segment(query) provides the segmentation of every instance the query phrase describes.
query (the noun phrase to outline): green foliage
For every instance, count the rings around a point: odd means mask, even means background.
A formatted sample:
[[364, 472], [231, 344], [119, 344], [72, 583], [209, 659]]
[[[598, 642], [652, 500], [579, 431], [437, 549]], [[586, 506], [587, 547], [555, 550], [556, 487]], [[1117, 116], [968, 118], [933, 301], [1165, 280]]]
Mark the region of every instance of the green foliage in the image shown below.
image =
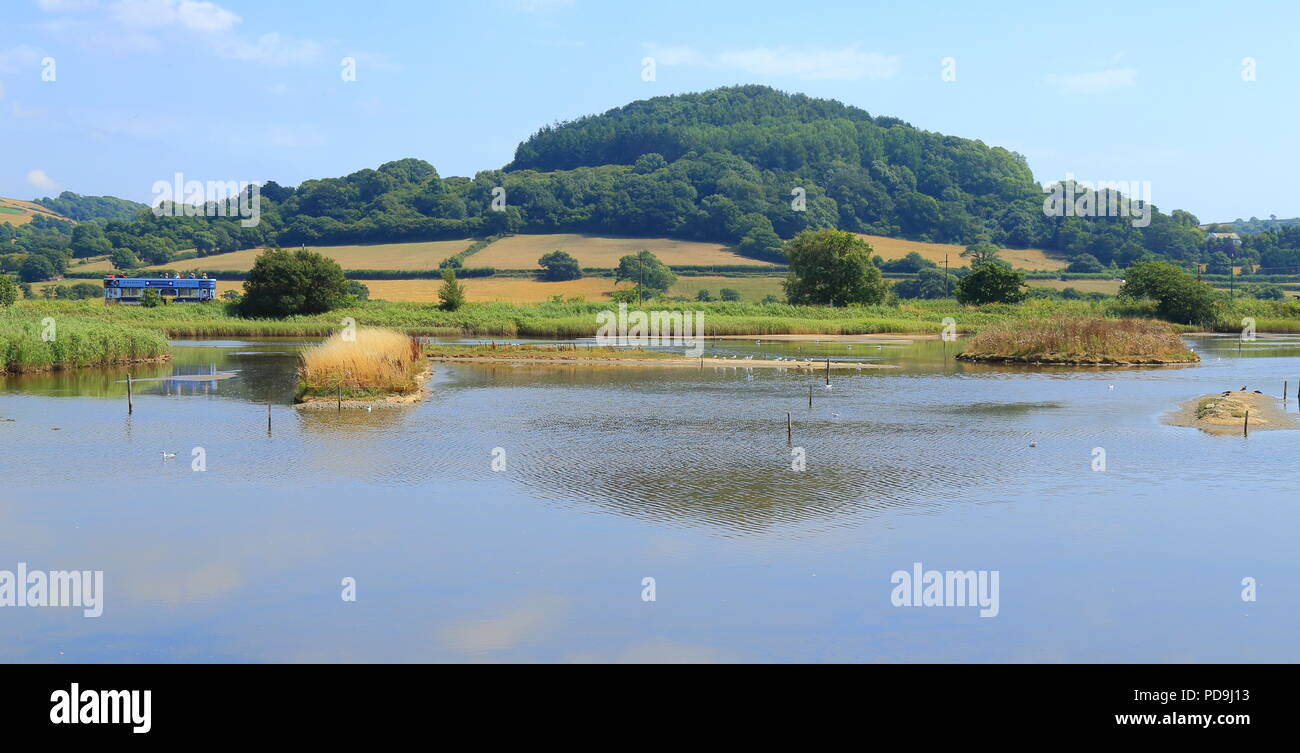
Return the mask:
[[135, 269], [142, 265], [132, 250], [128, 248], [114, 248], [110, 254], [110, 262], [116, 269], [123, 270]]
[[651, 294], [663, 293], [676, 282], [677, 276], [652, 253], [647, 250], [642, 250], [636, 254], [622, 256], [615, 271], [615, 282], [627, 280], [637, 283], [638, 287]]
[[708, 289], [700, 289], [696, 295], [695, 300], [701, 302], [709, 302], [714, 300], [712, 295]]
[[140, 297], [140, 305], [146, 308], [154, 308], [163, 304], [163, 300], [160, 294], [155, 290], [151, 288], [143, 291]]
[[1124, 284], [1119, 292], [1120, 297], [1128, 299], [1152, 299], [1156, 304], [1156, 313], [1165, 320], [1185, 324], [1211, 324], [1217, 320], [1220, 308], [1218, 297], [1210, 285], [1196, 280], [1183, 270], [1166, 262], [1154, 261], [1135, 264], [1127, 270]]
[[346, 287], [347, 295], [355, 300], [361, 300], [359, 301], [369, 300], [370, 292], [368, 287], [362, 283], [354, 280], [349, 280]]
[[720, 288], [720, 299], [723, 301], [741, 301], [741, 295], [739, 291], [731, 288]]
[[147, 205], [114, 197], [104, 196], [82, 196], [65, 190], [55, 200], [48, 197], [36, 199], [35, 203], [66, 217], [82, 222], [97, 219], [130, 220], [139, 213], [150, 209]]
[[925, 268], [920, 271], [914, 279], [901, 280], [893, 284], [893, 291], [899, 298], [910, 299], [934, 299], [950, 297], [959, 279], [936, 268]]
[[1024, 277], [1023, 273], [992, 262], [986, 262], [979, 265], [968, 275], [959, 280], [954, 291], [957, 301], [964, 305], [980, 305], [994, 303], [1016, 303], [1025, 299], [1026, 295]]
[[971, 259], [971, 268], [974, 269], [981, 265], [996, 261], [998, 260], [1000, 249], [995, 245], [986, 241], [981, 241], [968, 246], [960, 255], [962, 257]]
[[578, 279], [582, 277], [582, 269], [577, 259], [568, 253], [557, 250], [546, 254], [539, 258], [538, 263], [543, 269], [541, 276], [545, 281], [561, 281]]
[[18, 300], [20, 291], [18, 284], [9, 275], [0, 274], [0, 306], [6, 307], [11, 306]]
[[438, 294], [442, 309], [446, 311], [457, 311], [465, 304], [465, 293], [463, 285], [457, 281], [454, 270], [449, 268], [444, 270], [442, 277], [443, 281]]
[[1072, 258], [1066, 270], [1067, 272], [1080, 273], [1099, 273], [1105, 270], [1097, 258], [1091, 254], [1083, 253]]
[[790, 271], [784, 286], [787, 298], [793, 304], [847, 305], [852, 304], [878, 304], [884, 301], [889, 287], [872, 261], [870, 244], [851, 233], [834, 230], [802, 232], [786, 245], [786, 253], [789, 259]]
[[325, 312], [342, 305], [348, 296], [347, 281], [339, 265], [327, 257], [304, 249], [291, 252], [279, 249], [271, 249], [260, 255], [255, 262], [244, 283], [245, 294], [239, 306], [243, 315], [258, 317], [282, 317], [300, 314], [316, 314]]
[[937, 268], [938, 265], [934, 262], [926, 259], [913, 250], [900, 259], [885, 261], [879, 257], [875, 257], [875, 263], [883, 272], [894, 273], [917, 273], [925, 269]]
[[1255, 299], [1266, 300], [1274, 300], [1281, 301], [1287, 298], [1286, 294], [1282, 287], [1276, 284], [1268, 283], [1256, 284], [1248, 290]]

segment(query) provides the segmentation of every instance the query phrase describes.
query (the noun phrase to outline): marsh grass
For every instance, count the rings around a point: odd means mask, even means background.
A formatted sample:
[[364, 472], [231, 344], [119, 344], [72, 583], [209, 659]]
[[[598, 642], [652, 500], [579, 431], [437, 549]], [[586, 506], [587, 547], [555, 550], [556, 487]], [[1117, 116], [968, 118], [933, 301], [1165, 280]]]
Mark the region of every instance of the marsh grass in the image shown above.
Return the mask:
[[403, 333], [384, 329], [364, 328], [356, 330], [354, 338], [346, 339], [344, 333], [333, 334], [321, 344], [304, 350], [299, 361], [300, 396], [329, 397], [341, 394], [345, 397], [373, 397], [394, 394], [407, 394], [419, 388], [417, 378], [421, 363], [418, 341]]
[[[125, 325], [83, 321], [69, 317], [55, 317], [50, 328], [38, 318], [5, 315], [0, 321], [0, 372], [33, 372], [164, 359], [169, 353], [167, 337], [157, 330]], [[50, 333], [54, 337], [47, 341], [42, 335]]]
[[1185, 347], [1176, 329], [1165, 323], [1146, 319], [1106, 319], [1086, 317], [1069, 317], [1047, 320], [1035, 320], [990, 326], [973, 336], [959, 358], [966, 360], [1013, 361], [1037, 363], [1089, 364], [1124, 363], [1182, 363], [1195, 361], [1199, 358]]

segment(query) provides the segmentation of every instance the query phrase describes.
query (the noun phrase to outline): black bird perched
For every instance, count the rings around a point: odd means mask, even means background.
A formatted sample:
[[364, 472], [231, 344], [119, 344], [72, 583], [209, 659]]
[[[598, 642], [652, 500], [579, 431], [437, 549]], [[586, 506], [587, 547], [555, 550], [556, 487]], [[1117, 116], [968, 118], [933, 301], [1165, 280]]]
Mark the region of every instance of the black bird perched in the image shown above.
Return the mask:
[[1264, 394], [1260, 391], [1255, 389], [1254, 394]]
[[1239, 390], [1242, 391], [1247, 391], [1247, 387], [1245, 386], [1244, 386]]

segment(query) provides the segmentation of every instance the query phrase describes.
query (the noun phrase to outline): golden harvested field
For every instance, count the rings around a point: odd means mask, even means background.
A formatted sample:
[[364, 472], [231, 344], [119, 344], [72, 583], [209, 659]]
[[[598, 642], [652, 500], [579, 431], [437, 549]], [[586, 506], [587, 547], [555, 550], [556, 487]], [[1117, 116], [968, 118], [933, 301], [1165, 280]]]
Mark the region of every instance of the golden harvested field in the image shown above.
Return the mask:
[[[559, 282], [544, 282], [523, 278], [488, 277], [463, 279], [459, 281], [464, 285], [468, 301], [542, 302], [555, 295], [567, 297], [580, 297], [590, 301], [605, 300], [604, 293], [615, 290], [613, 278], [583, 278], [578, 280]], [[421, 280], [364, 280], [360, 282], [368, 287], [371, 299], [378, 300], [424, 302], [437, 302], [442, 281], [438, 279]]]
[[655, 238], [604, 237], [579, 234], [525, 234], [502, 238], [467, 259], [466, 267], [494, 267], [498, 269], [538, 269], [537, 260], [550, 251], [561, 250], [573, 255], [583, 267], [614, 268], [621, 257], [645, 249], [653, 253], [664, 263], [670, 265], [732, 265], [773, 266], [769, 263], [738, 255], [723, 244]]
[[1095, 292], [1104, 294], [1115, 295], [1121, 287], [1121, 282], [1117, 280], [1099, 279], [1078, 279], [1069, 281], [1053, 280], [1026, 280], [1027, 284], [1031, 287], [1049, 288], [1057, 291], [1072, 287], [1082, 293], [1091, 293]]
[[[950, 244], [927, 243], [872, 235], [856, 234], [870, 244], [874, 250], [874, 255], [878, 255], [887, 260], [902, 258], [912, 251], [919, 253], [922, 257], [935, 263], [942, 267], [947, 253], [949, 267], [954, 268], [967, 265], [970, 261], [959, 256], [966, 246]], [[1000, 253], [1001, 258], [1011, 264], [1014, 268], [1033, 271], [1062, 269], [1069, 265], [1067, 260], [1050, 256], [1040, 249], [1002, 249]]]
[[714, 300], [721, 300], [720, 289], [729, 288], [740, 293], [742, 302], [758, 302], [768, 295], [774, 295], [780, 300], [784, 301], [784, 291], [782, 287], [783, 276], [759, 277], [747, 277], [695, 276], [689, 277], [681, 276], [668, 292], [672, 296], [682, 296], [694, 299], [701, 289], [709, 290]]
[[68, 221], [64, 217], [41, 206], [32, 202], [5, 198], [0, 198], [0, 224], [9, 223], [17, 226], [29, 223], [34, 215], [40, 214], [48, 217]]
[[[405, 270], [434, 269], [443, 260], [467, 248], [473, 241], [463, 240], [389, 244], [307, 247], [312, 251], [318, 252], [336, 261], [345, 269], [380, 269]], [[218, 254], [175, 262], [163, 268], [183, 271], [192, 269], [249, 270], [262, 249], [249, 249], [223, 254]], [[108, 271], [113, 269], [107, 259], [75, 268], [90, 271]]]

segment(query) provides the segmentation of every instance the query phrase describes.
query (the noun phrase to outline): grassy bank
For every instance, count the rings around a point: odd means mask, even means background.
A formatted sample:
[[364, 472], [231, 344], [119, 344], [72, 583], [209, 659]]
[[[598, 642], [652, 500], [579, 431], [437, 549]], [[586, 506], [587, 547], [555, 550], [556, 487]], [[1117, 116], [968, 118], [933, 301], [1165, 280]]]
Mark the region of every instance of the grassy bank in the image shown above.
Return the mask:
[[28, 372], [163, 359], [168, 355], [167, 337], [156, 329], [67, 317], [55, 317], [52, 322], [30, 317], [0, 316], [0, 372]]
[[418, 378], [422, 363], [418, 343], [406, 334], [390, 330], [365, 328], [356, 330], [352, 338], [340, 333], [334, 334], [319, 345], [302, 352], [299, 370], [300, 384], [299, 399], [322, 398], [370, 398], [413, 393], [419, 389]]
[[1195, 362], [1200, 359], [1184, 346], [1176, 330], [1165, 323], [1143, 319], [1123, 319], [1117, 320], [1081, 317], [1050, 319], [992, 326], [976, 334], [957, 357], [964, 360], [1059, 364], [1162, 364]]
[[[114, 325], [152, 329], [173, 337], [329, 336], [349, 317], [365, 327], [383, 327], [411, 334], [562, 338], [594, 336], [599, 312], [618, 309], [611, 302], [531, 303], [488, 302], [470, 303], [451, 313], [429, 303], [370, 301], [321, 315], [291, 317], [279, 320], [238, 318], [222, 303], [155, 307], [107, 306], [99, 301], [24, 300], [1, 315], [0, 320], [37, 321], [46, 316], [92, 324]], [[1108, 299], [1097, 301], [1037, 299], [1019, 303], [966, 307], [950, 300], [906, 301], [897, 305], [836, 308], [743, 302], [647, 302], [643, 309], [703, 311], [705, 335], [846, 334], [939, 334], [944, 328], [944, 319], [951, 317], [959, 333], [975, 333], [997, 324], [1081, 317], [1116, 319], [1154, 317], [1153, 305]], [[1300, 316], [1291, 303], [1239, 299], [1227, 310], [1213, 329], [1224, 332], [1241, 332], [1243, 317], [1253, 317], [1258, 333], [1300, 333]]]

